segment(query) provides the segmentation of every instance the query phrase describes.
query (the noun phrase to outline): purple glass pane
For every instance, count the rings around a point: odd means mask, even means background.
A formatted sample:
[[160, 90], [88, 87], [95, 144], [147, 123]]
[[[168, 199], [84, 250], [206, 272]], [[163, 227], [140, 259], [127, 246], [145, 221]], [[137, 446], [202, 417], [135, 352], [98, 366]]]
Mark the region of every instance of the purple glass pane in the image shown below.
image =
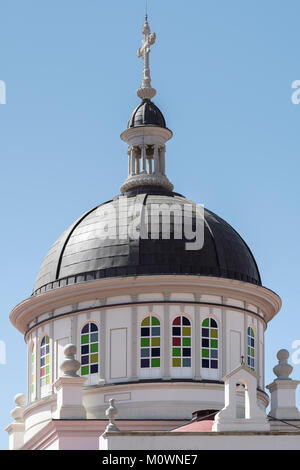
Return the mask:
[[150, 360], [148, 359], [141, 359], [141, 368], [148, 368], [150, 364]]
[[202, 336], [205, 337], [209, 337], [209, 329], [207, 328], [202, 328]]
[[84, 365], [89, 364], [89, 357], [88, 355], [86, 356], [82, 356], [81, 359], [81, 364]]
[[82, 334], [90, 332], [89, 331], [89, 324], [86, 324], [82, 329]]

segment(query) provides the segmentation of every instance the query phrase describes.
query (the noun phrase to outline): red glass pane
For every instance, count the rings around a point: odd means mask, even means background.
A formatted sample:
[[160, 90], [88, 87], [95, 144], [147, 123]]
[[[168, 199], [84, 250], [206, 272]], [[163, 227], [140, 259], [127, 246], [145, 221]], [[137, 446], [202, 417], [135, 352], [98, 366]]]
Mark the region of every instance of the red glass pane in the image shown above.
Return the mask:
[[181, 338], [173, 338], [173, 346], [181, 346]]
[[41, 368], [41, 369], [40, 373], [41, 377], [45, 376], [45, 367]]
[[180, 325], [180, 323], [181, 317], [177, 317], [173, 322], [173, 325]]

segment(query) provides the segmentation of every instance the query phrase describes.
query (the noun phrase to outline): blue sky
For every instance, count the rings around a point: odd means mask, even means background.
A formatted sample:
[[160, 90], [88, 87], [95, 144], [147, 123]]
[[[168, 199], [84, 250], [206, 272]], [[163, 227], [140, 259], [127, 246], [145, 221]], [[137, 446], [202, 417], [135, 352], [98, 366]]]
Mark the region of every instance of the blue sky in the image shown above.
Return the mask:
[[[167, 173], [177, 191], [204, 205], [224, 218], [244, 237], [254, 253], [265, 285], [278, 293], [284, 302], [281, 312], [269, 325], [266, 335], [266, 383], [272, 382], [277, 350], [284, 347], [291, 351], [292, 342], [300, 338], [299, 285], [299, 170], [299, 136], [300, 106], [291, 103], [292, 82], [300, 78], [299, 41], [299, 1], [261, 0], [185, 0], [149, 0], [150, 25], [158, 37], [151, 54], [152, 84], [158, 91], [154, 101], [161, 109], [174, 136], [167, 149]], [[68, 225], [88, 209], [118, 193], [127, 171], [126, 147], [119, 137], [138, 101], [136, 90], [140, 84], [142, 65], [135, 52], [140, 45], [144, 10], [144, 0], [88, 0], [84, 2], [76, 0], [2, 0], [0, 6], [0, 77], [7, 85], [7, 105], [0, 105], [1, 207], [1, 322], [0, 337], [7, 345], [7, 365], [0, 365], [0, 448], [7, 448], [7, 435], [2, 429], [11, 421], [9, 413], [15, 394], [26, 390], [26, 350], [23, 338], [10, 324], [8, 316], [14, 305], [30, 295], [40, 265], [49, 247]], [[300, 378], [300, 365], [294, 365], [293, 377]]]

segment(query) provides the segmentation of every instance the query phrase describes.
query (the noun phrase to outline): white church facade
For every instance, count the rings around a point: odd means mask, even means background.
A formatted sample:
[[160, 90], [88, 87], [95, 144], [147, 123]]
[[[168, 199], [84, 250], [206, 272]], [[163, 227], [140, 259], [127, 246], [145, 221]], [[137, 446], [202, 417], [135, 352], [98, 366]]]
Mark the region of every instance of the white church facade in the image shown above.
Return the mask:
[[[151, 84], [149, 54], [156, 37], [151, 32], [146, 18], [143, 30], [143, 43], [138, 53], [144, 62], [143, 81], [137, 93], [141, 101], [130, 117], [127, 128], [120, 136], [128, 146], [128, 175], [121, 189], [121, 194], [85, 213], [61, 235], [50, 249], [40, 269], [32, 295], [14, 308], [10, 316], [11, 322], [24, 336], [27, 346], [28, 377], [27, 394], [15, 395], [16, 406], [12, 412], [13, 421], [7, 428], [11, 449], [230, 449], [249, 448], [253, 449], [300, 448], [300, 414], [296, 406], [297, 381], [290, 378], [292, 368], [288, 363], [288, 352], [282, 349], [278, 354], [278, 365], [273, 369], [277, 377], [269, 386], [264, 383], [265, 367], [264, 336], [268, 324], [281, 308], [280, 296], [263, 286], [255, 259], [246, 243], [228, 223], [209, 210], [198, 211], [195, 203], [175, 192], [166, 174], [166, 146], [173, 133], [167, 128], [163, 114], [152, 101], [156, 93]], [[188, 219], [195, 235], [198, 222], [203, 232], [203, 246], [196, 250], [185, 248], [192, 239], [185, 237], [184, 223]], [[191, 207], [186, 219], [182, 215], [186, 207]], [[154, 217], [154, 209], [159, 211], [158, 218]], [[266, 413], [270, 401], [270, 413]]]

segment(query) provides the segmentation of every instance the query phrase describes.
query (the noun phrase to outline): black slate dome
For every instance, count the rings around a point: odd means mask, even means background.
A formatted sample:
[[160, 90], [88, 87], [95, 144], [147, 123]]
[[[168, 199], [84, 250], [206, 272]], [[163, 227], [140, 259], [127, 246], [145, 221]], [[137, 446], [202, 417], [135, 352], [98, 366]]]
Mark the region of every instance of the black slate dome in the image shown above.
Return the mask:
[[133, 112], [128, 122], [127, 128], [137, 127], [144, 126], [153, 126], [166, 127], [165, 118], [160, 110], [151, 100], [147, 99], [143, 99], [142, 101], [136, 108]]
[[[116, 212], [120, 195], [111, 200], [87, 212], [68, 228], [54, 244], [48, 253], [40, 269], [34, 288], [34, 294], [42, 293], [52, 289], [75, 283], [80, 283], [96, 279], [142, 275], [165, 274], [198, 275], [218, 277], [239, 280], [261, 286], [261, 278], [254, 258], [249, 248], [236, 231], [225, 221], [209, 210], [205, 209], [204, 245], [200, 251], [186, 251], [185, 246], [186, 239], [174, 239], [174, 220], [171, 218], [171, 239], [145, 239], [141, 237], [136, 240], [130, 239], [125, 240], [104, 238], [103, 215], [105, 210], [105, 220], [111, 219]], [[128, 207], [134, 204], [141, 204], [141, 207], [150, 209], [150, 204], [178, 204], [182, 206], [190, 201], [179, 194], [156, 188], [145, 188], [139, 187], [127, 194]], [[128, 223], [127, 219], [118, 216], [117, 220], [120, 226]]]

